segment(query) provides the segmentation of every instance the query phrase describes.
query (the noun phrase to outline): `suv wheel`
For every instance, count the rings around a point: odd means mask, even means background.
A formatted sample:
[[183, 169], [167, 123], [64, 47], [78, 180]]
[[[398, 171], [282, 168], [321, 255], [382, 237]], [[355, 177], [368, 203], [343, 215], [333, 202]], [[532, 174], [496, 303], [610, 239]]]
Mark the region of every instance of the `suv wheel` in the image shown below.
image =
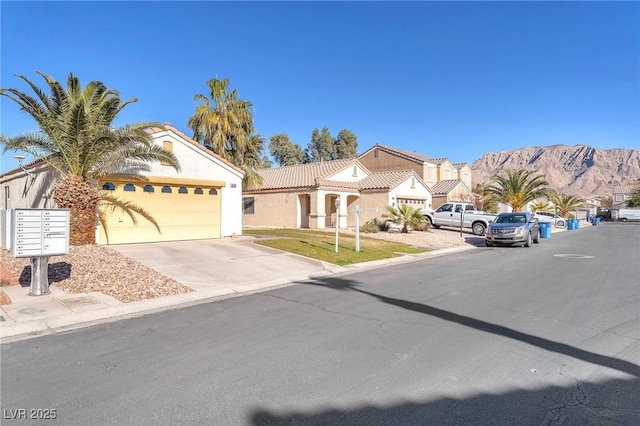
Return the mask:
[[535, 237], [533, 239], [533, 243], [538, 244], [540, 241], [540, 230], [539, 230], [535, 233]]

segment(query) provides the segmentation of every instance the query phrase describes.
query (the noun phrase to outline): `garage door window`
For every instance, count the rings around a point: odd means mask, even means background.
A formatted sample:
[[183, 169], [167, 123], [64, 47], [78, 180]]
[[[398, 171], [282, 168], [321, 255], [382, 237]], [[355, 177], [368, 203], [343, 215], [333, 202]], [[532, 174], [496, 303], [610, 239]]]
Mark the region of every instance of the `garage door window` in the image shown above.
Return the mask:
[[215, 188], [211, 188], [209, 191], [209, 195], [216, 195], [218, 194], [216, 189]]
[[107, 182], [103, 184], [102, 187], [103, 190], [114, 191], [116, 187], [115, 186], [114, 184], [110, 182]]
[[144, 192], [148, 192], [153, 193], [155, 191], [153, 186], [151, 185], [145, 185], [143, 189]]
[[194, 193], [194, 194], [199, 195], [203, 195], [203, 191], [202, 188], [195, 188]]
[[124, 186], [123, 190], [129, 192], [135, 192], [135, 186], [133, 184], [129, 183], [128, 183]]
[[162, 193], [172, 193], [172, 190], [170, 186], [163, 186], [161, 190]]
[[188, 191], [186, 187], [183, 186], [179, 188], [178, 193], [181, 194], [188, 194]]

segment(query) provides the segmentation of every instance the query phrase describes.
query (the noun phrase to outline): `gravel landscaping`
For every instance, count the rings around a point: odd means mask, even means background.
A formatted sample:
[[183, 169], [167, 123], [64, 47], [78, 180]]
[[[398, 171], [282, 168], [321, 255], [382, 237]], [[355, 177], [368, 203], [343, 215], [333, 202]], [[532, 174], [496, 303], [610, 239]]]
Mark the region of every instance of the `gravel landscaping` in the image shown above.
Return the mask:
[[[71, 293], [101, 292], [125, 303], [189, 292], [193, 290], [128, 257], [107, 247], [86, 245], [71, 247], [68, 255], [51, 257], [49, 261], [49, 283]], [[432, 249], [480, 245], [485, 239], [466, 233], [461, 237], [459, 232], [440, 229], [431, 229], [426, 231], [414, 231], [408, 234], [384, 232], [374, 233], [361, 233], [361, 237], [381, 239]], [[21, 285], [29, 287], [31, 280], [30, 258], [15, 258], [6, 250], [0, 250], [0, 260], [9, 270], [18, 277]], [[356, 233], [353, 229], [339, 231], [343, 233]]]
[[[87, 293], [97, 291], [110, 296], [122, 302], [129, 302], [190, 292], [192, 289], [173, 280], [118, 252], [102, 246], [85, 245], [71, 247], [68, 255], [50, 257], [49, 262], [49, 283], [71, 293]], [[31, 281], [30, 258], [15, 258], [6, 250], [1, 250], [1, 260], [13, 274], [18, 275], [21, 286], [29, 286]]]

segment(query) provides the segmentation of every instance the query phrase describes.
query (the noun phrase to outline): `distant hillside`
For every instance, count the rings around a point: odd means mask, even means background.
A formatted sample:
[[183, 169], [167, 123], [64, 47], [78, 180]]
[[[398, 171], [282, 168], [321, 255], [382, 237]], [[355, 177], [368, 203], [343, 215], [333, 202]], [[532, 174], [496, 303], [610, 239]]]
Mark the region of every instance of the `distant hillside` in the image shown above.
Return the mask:
[[488, 183], [491, 176], [498, 174], [505, 168], [531, 170], [544, 175], [552, 188], [559, 192], [579, 196], [610, 196], [615, 185], [630, 183], [640, 179], [640, 150], [616, 149], [603, 150], [583, 145], [570, 146], [558, 145], [541, 147], [526, 147], [511, 151], [503, 151], [485, 154], [471, 165], [473, 173], [473, 183]]

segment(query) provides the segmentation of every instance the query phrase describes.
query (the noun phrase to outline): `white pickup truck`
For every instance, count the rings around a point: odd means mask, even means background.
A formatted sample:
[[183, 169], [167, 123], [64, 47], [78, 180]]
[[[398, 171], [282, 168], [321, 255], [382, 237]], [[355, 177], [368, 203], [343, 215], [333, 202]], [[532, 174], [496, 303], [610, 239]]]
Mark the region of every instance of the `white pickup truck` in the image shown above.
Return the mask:
[[474, 204], [458, 203], [447, 203], [443, 205], [436, 210], [428, 209], [422, 209], [420, 212], [422, 216], [429, 220], [430, 224], [434, 227], [447, 226], [460, 227], [462, 214], [462, 226], [465, 228], [471, 228], [473, 235], [484, 235], [486, 229], [489, 223], [495, 219], [497, 215], [487, 214], [480, 211], [476, 211]]

